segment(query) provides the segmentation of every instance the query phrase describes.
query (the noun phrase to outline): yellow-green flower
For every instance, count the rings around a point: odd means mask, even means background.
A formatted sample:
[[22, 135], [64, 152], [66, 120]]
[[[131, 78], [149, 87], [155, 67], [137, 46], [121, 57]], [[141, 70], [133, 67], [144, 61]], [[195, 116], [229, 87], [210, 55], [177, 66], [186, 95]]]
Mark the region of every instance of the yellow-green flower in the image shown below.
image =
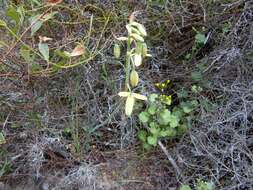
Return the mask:
[[133, 59], [133, 61], [136, 67], [139, 67], [142, 63], [142, 58], [141, 54], [136, 54], [138, 53], [134, 54]]
[[121, 53], [121, 50], [119, 44], [114, 44], [114, 50], [113, 48], [114, 54], [114, 56], [117, 58], [119, 58]]
[[143, 95], [137, 93], [127, 92], [119, 92], [118, 95], [122, 97], [126, 97], [127, 98], [126, 100], [125, 109], [125, 113], [127, 116], [131, 116], [133, 110], [134, 104], [136, 99], [142, 100], [146, 101], [144, 100], [147, 100], [147, 97]]
[[136, 87], [137, 86], [139, 81], [139, 77], [138, 73], [134, 70], [132, 70], [130, 74], [130, 82], [133, 87]]

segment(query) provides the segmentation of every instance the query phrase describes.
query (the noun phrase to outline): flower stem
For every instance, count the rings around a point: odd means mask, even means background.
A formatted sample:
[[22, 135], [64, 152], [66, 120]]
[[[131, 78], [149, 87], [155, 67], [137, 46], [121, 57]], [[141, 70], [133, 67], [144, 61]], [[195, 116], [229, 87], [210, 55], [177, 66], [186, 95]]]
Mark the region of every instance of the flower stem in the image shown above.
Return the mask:
[[125, 91], [128, 91], [129, 87], [129, 80], [130, 70], [131, 54], [131, 39], [132, 38], [128, 37], [127, 44], [127, 52], [126, 56], [125, 69], [126, 76], [125, 79]]

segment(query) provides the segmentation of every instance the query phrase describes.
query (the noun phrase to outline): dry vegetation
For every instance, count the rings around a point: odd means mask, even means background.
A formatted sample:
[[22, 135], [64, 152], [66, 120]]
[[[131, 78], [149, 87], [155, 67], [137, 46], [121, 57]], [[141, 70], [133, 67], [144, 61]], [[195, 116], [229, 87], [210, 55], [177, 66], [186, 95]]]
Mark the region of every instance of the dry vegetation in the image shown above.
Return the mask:
[[[0, 126], [6, 142], [0, 144], [0, 189], [88, 189], [132, 189], [144, 190], [159, 189], [178, 189], [183, 184], [194, 185], [198, 179], [214, 183], [217, 190], [253, 189], [253, 30], [253, 2], [246, 0], [194, 0], [128, 1], [92, 0], [82, 1], [66, 0], [52, 7], [38, 4], [34, 1], [16, 1], [0, 0], [0, 19], [4, 20], [11, 28], [16, 24], [5, 13], [11, 5], [16, 8], [23, 5], [26, 15], [17, 32], [18, 39], [4, 28], [0, 26]], [[148, 33], [147, 42], [152, 58], [147, 59], [139, 69], [140, 81], [138, 91], [147, 95], [153, 92], [159, 92], [153, 84], [169, 79], [173, 82], [173, 91], [188, 90], [194, 85], [199, 85], [204, 89], [196, 98], [200, 105], [194, 116], [191, 128], [180, 138], [162, 141], [166, 148], [176, 163], [180, 173], [177, 174], [164, 153], [157, 147], [149, 151], [142, 150], [140, 143], [136, 137], [137, 132], [141, 127], [135, 112], [131, 118], [124, 116], [124, 104], [116, 94], [124, 87], [124, 60], [114, 58], [112, 49], [116, 37], [126, 34], [125, 26], [129, 15], [136, 10], [136, 20], [145, 26]], [[47, 63], [42, 57], [37, 57], [29, 63], [21, 57], [20, 49], [24, 43], [38, 53], [39, 36], [46, 36], [52, 38], [48, 43], [50, 50], [51, 63]], [[53, 18], [44, 23], [40, 30], [31, 36], [29, 17], [53, 11], [58, 12]], [[71, 52], [76, 46], [78, 42], [85, 46], [85, 56], [71, 58], [67, 63], [54, 51], [58, 50]], [[195, 51], [196, 41], [194, 28], [206, 37], [206, 44]], [[201, 75], [196, 78], [196, 73]]]

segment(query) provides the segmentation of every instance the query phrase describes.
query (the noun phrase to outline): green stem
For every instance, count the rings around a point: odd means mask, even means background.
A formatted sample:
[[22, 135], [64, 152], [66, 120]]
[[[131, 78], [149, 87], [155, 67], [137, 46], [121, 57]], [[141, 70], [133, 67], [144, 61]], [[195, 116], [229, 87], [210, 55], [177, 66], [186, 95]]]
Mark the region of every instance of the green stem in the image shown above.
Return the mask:
[[21, 42], [22, 44], [23, 45], [28, 49], [39, 56], [43, 58], [40, 54], [39, 54], [32, 48], [24, 42], [22, 41], [20, 37], [15, 34], [8, 26], [5, 26], [5, 28], [9, 31], [12, 36], [14, 36], [17, 40]]
[[129, 87], [129, 79], [130, 71], [131, 55], [131, 38], [129, 37], [128, 36], [127, 47], [126, 61], [125, 66], [125, 72], [126, 76], [125, 81], [125, 91], [128, 91]]

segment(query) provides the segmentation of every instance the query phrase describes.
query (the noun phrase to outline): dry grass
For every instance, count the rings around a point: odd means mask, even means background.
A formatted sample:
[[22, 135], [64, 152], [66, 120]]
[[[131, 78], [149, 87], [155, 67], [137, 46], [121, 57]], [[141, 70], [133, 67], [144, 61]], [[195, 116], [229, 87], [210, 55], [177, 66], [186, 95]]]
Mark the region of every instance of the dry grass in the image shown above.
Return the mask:
[[[181, 183], [195, 184], [197, 178], [214, 182], [218, 190], [251, 189], [253, 185], [252, 150], [253, 96], [252, 51], [253, 43], [252, 36], [253, 22], [252, 2], [239, 0], [219, 2], [197, 0], [195, 1], [165, 1], [160, 5], [147, 5], [145, 1], [89, 1], [85, 2], [67, 1], [57, 9], [60, 13], [51, 24], [56, 27], [47, 26], [41, 32], [42, 36], [49, 32], [55, 42], [49, 45], [52, 49], [61, 48], [71, 51], [76, 42], [84, 41], [87, 48], [94, 51], [99, 41], [97, 56], [89, 62], [70, 69], [63, 69], [56, 72], [45, 70], [42, 73], [28, 76], [26, 63], [20, 57], [18, 49], [20, 44], [11, 51], [9, 56], [5, 57], [6, 49], [0, 49], [0, 58], [5, 63], [0, 65], [0, 124], [8, 142], [0, 149], [7, 152], [0, 157], [1, 166], [8, 161], [12, 168], [0, 178], [5, 184], [12, 184], [16, 181], [15, 187], [3, 187], [12, 189], [31, 184], [33, 188], [56, 189], [176, 189]], [[146, 26], [149, 34], [148, 41], [153, 58], [145, 61], [145, 65], [141, 70], [141, 82], [139, 90], [143, 92], [155, 92], [154, 83], [167, 79], [173, 80], [177, 90], [182, 87], [189, 88], [194, 83], [190, 74], [200, 65], [204, 65], [204, 78], [211, 83], [199, 99], [208, 98], [216, 107], [212, 110], [207, 110], [202, 104], [192, 129], [179, 140], [168, 142], [166, 146], [180, 168], [182, 179], [177, 177], [172, 167], [161, 151], [155, 150], [145, 154], [140, 150], [136, 136], [138, 125], [136, 118], [126, 119], [123, 115], [122, 103], [116, 95], [123, 85], [124, 72], [122, 66], [123, 60], [116, 61], [113, 57], [111, 47], [114, 41], [113, 34], [117, 36], [123, 35], [125, 31], [124, 26], [131, 11], [138, 11], [136, 19]], [[210, 34], [207, 47], [202, 48], [199, 53], [187, 62], [182, 61], [182, 56], [191, 51], [194, 41], [194, 34], [191, 27], [206, 27], [205, 34]], [[36, 41], [31, 40], [29, 35], [25, 35], [23, 41], [36, 48]], [[226, 34], [222, 33], [224, 23], [231, 23], [231, 28]], [[0, 29], [0, 39], [6, 40], [10, 37]], [[89, 33], [91, 14], [94, 17], [91, 36]], [[73, 136], [63, 131], [70, 127]], [[4, 7], [0, 6], [0, 15], [4, 14]], [[46, 63], [37, 60], [44, 67]], [[10, 46], [16, 42], [11, 40]], [[28, 27], [24, 26], [23, 31]]]

